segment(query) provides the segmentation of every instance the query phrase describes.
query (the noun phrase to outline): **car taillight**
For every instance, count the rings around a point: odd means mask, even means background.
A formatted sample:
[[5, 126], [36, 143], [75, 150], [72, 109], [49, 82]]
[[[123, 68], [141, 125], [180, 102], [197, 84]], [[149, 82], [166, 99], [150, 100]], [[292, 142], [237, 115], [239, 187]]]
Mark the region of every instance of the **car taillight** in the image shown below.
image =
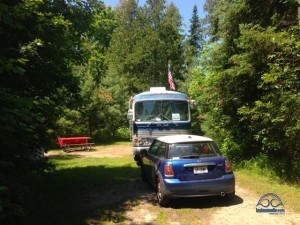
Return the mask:
[[174, 173], [171, 165], [170, 164], [166, 164], [164, 168], [164, 173], [166, 177], [173, 177], [174, 175]]
[[230, 162], [226, 159], [225, 162], [225, 172], [228, 173], [232, 172], [232, 170]]

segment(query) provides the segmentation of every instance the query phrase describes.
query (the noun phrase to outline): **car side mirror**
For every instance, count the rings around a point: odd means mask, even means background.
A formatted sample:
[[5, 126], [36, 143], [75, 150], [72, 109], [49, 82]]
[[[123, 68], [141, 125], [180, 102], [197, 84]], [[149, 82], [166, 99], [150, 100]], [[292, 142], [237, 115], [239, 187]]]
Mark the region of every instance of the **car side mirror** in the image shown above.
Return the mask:
[[128, 111], [127, 118], [128, 120], [132, 120], [133, 118], [133, 113], [132, 109], [129, 109]]
[[197, 105], [196, 101], [191, 99], [189, 100], [190, 106], [191, 109], [196, 109]]
[[147, 155], [148, 154], [148, 150], [146, 149], [141, 149], [140, 152], [141, 155]]

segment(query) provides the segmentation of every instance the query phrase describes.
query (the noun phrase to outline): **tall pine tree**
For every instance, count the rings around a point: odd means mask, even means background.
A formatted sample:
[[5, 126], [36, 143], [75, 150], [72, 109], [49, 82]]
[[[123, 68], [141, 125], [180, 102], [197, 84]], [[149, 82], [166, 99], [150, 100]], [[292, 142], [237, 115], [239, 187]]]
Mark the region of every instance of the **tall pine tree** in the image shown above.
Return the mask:
[[200, 19], [199, 19], [197, 6], [196, 4], [193, 8], [193, 12], [192, 17], [190, 20], [191, 24], [190, 25], [188, 40], [188, 44], [192, 47], [191, 48], [192, 55], [198, 58], [200, 57], [200, 54], [202, 50], [203, 46], [204, 39], [203, 38], [203, 33]]

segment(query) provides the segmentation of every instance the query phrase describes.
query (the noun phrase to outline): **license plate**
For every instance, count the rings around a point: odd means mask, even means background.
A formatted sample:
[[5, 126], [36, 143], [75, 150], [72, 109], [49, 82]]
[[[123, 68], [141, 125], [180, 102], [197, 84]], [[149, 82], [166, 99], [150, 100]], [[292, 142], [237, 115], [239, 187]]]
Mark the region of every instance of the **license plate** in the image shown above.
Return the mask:
[[194, 167], [194, 174], [199, 174], [208, 173], [208, 171], [207, 166], [200, 166], [198, 167]]

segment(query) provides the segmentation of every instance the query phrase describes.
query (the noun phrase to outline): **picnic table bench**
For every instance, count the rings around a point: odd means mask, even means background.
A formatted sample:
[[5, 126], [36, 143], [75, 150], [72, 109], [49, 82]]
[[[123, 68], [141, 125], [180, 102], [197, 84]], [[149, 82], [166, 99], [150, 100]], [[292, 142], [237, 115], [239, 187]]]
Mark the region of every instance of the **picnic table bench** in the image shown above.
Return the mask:
[[58, 137], [58, 142], [63, 151], [69, 151], [78, 147], [81, 149], [79, 150], [88, 150], [88, 151], [92, 149], [92, 146], [96, 143], [89, 142], [90, 139], [91, 141], [91, 137], [60, 137], [59, 139]]

